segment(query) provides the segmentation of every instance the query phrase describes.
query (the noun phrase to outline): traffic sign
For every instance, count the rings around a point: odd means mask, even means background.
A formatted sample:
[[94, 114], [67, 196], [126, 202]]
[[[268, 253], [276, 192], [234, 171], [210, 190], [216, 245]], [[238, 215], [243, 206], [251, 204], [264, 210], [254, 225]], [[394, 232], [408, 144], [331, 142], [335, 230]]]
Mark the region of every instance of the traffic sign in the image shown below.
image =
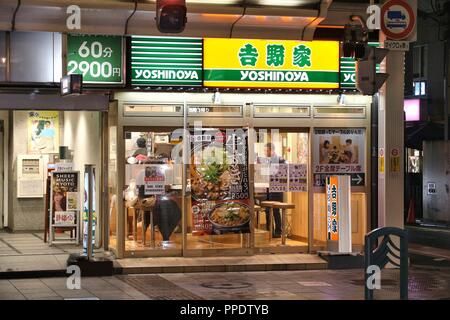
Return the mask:
[[402, 40], [415, 41], [416, 35], [416, 26], [417, 4], [417, 0], [389, 0], [384, 3], [381, 9], [381, 29], [388, 39], [395, 40]]
[[384, 48], [393, 51], [409, 51], [409, 41], [400, 41], [386, 40], [384, 43]]

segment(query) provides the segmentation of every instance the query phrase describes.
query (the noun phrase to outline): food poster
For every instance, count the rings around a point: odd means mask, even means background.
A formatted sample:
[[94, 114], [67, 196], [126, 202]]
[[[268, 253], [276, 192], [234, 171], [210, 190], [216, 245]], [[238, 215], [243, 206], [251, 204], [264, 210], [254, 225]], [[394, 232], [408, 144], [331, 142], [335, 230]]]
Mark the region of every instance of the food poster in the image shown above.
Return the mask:
[[313, 141], [314, 186], [325, 186], [327, 176], [332, 175], [351, 175], [351, 186], [365, 186], [365, 129], [353, 128], [347, 129], [315, 129]]
[[289, 164], [289, 176], [288, 191], [291, 192], [303, 192], [307, 191], [307, 165], [305, 164]]
[[52, 179], [51, 199], [52, 225], [72, 225], [77, 223], [76, 218], [76, 212], [79, 208], [78, 199], [79, 185], [78, 176], [78, 172], [52, 172]]
[[163, 167], [158, 165], [145, 166], [144, 187], [144, 191], [145, 195], [165, 195], [165, 173]]
[[270, 164], [269, 193], [276, 192], [287, 192], [288, 188], [288, 165], [286, 164]]
[[28, 121], [27, 125], [28, 129], [28, 134], [27, 143], [28, 153], [55, 153], [59, 152], [59, 111], [32, 111], [28, 113]]
[[191, 137], [191, 158], [190, 169], [192, 202], [191, 207], [193, 222], [193, 235], [204, 235], [234, 233], [249, 233], [251, 216], [250, 205], [248, 162], [247, 131], [242, 129], [229, 129], [225, 130], [210, 130], [195, 132]]

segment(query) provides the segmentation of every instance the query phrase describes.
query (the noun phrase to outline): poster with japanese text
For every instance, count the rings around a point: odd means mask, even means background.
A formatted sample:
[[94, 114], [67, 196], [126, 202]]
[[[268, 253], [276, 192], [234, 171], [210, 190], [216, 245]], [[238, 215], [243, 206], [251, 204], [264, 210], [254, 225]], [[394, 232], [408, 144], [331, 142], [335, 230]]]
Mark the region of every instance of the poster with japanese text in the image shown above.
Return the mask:
[[279, 192], [287, 192], [288, 190], [288, 164], [270, 164], [269, 192], [271, 193], [274, 192], [274, 193]]
[[27, 147], [28, 153], [57, 153], [59, 150], [59, 111], [31, 111], [28, 113], [27, 132]]
[[330, 175], [351, 175], [351, 186], [365, 186], [365, 164], [366, 142], [365, 129], [355, 128], [348, 128], [346, 129], [315, 129], [313, 140], [313, 162], [314, 186], [325, 186], [326, 177]]
[[192, 235], [204, 235], [234, 233], [249, 233], [251, 216], [248, 166], [247, 131], [242, 129], [212, 130], [195, 130], [191, 140], [191, 161], [190, 166], [191, 188], [191, 209], [193, 225]]
[[327, 208], [327, 240], [334, 241], [339, 241], [339, 210], [338, 201], [339, 201], [338, 197], [339, 181], [337, 176], [331, 176], [327, 177], [326, 186]]
[[288, 191], [291, 192], [303, 192], [307, 191], [307, 165], [305, 164], [289, 164], [289, 176]]
[[147, 166], [145, 168], [144, 185], [145, 195], [161, 195], [165, 194], [165, 173], [163, 167], [160, 165], [153, 165]]
[[54, 225], [73, 225], [77, 223], [76, 215], [74, 215], [74, 211], [78, 210], [79, 204], [78, 205], [79, 182], [79, 172], [52, 172], [51, 187], [51, 223]]

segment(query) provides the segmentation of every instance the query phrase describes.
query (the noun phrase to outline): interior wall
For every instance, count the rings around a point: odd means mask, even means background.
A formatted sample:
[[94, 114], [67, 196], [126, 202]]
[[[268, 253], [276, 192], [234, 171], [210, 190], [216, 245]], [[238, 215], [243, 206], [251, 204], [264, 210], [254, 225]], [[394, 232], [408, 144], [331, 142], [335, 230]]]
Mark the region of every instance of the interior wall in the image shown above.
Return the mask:
[[[94, 164], [96, 169], [96, 199], [95, 199], [97, 218], [100, 216], [101, 182], [100, 178], [101, 170], [101, 118], [99, 112], [79, 111], [64, 111], [64, 131], [62, 141], [62, 145], [68, 146], [70, 150], [73, 150], [73, 156], [74, 170], [80, 171], [80, 190], [84, 190], [84, 168], [86, 164]], [[96, 236], [96, 243], [99, 244], [99, 236], [101, 232], [101, 221], [97, 219]], [[84, 192], [80, 192], [81, 201], [84, 201]]]

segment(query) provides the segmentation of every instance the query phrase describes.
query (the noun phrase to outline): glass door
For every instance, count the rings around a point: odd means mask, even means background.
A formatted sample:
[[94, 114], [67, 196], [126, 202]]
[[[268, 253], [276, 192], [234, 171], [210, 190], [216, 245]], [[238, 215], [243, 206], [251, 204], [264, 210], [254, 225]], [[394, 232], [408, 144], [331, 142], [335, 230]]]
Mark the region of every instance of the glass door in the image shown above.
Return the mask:
[[255, 246], [259, 252], [306, 252], [308, 248], [308, 182], [309, 138], [307, 132], [297, 132], [274, 129], [259, 129], [256, 133], [258, 138], [254, 146], [255, 154], [254, 177], [254, 184], [256, 208], [255, 213], [256, 217]]
[[123, 188], [124, 204], [125, 251], [132, 252], [147, 251], [158, 252], [162, 255], [180, 255], [183, 241], [182, 224], [182, 164], [177, 160], [175, 155], [181, 144], [181, 139], [174, 139], [171, 129], [141, 128], [130, 128], [124, 130], [125, 152], [124, 184]]

